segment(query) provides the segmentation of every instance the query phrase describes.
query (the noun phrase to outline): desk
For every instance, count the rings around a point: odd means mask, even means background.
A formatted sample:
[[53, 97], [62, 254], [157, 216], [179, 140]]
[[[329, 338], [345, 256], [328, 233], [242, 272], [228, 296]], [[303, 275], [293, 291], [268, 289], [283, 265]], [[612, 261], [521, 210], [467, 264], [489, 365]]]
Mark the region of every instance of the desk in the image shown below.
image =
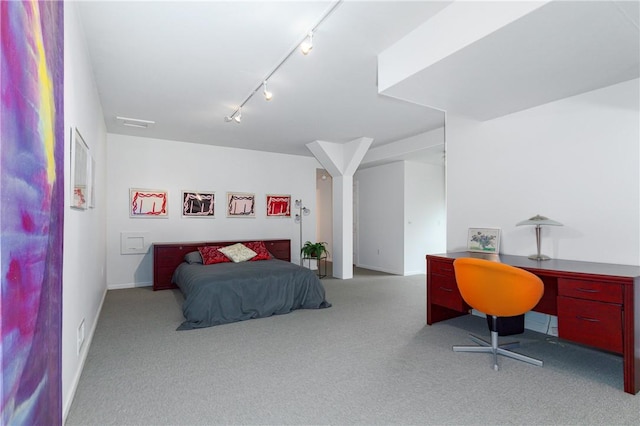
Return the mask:
[[498, 255], [466, 252], [426, 255], [427, 267], [427, 324], [431, 325], [440, 321], [468, 314], [471, 308], [464, 302], [458, 290], [453, 267], [453, 260], [463, 257], [473, 257], [494, 260], [524, 269], [540, 277], [545, 287], [544, 295], [533, 310], [558, 317], [558, 337], [564, 339], [621, 355], [623, 359], [624, 391], [633, 394], [640, 392], [640, 313], [637, 317], [633, 312], [640, 312], [640, 267], [634, 266], [553, 259], [545, 261], [531, 260], [524, 256]]

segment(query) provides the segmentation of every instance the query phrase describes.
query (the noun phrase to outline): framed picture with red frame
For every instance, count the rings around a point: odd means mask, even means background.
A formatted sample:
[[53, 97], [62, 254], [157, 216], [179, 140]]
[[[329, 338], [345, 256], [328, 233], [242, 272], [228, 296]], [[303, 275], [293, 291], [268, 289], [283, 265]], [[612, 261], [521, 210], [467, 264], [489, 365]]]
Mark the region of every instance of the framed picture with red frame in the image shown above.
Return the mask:
[[266, 194], [266, 216], [269, 218], [291, 218], [291, 195], [273, 194]]
[[168, 218], [168, 192], [165, 190], [155, 190], [130, 188], [129, 205], [129, 214], [131, 218]]

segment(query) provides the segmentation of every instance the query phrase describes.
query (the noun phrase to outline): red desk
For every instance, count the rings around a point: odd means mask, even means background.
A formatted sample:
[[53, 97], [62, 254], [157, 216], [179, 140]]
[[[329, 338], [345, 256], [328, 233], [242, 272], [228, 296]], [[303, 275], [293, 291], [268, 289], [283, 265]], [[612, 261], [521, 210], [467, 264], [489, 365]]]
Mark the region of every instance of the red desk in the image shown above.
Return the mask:
[[623, 357], [624, 391], [633, 394], [640, 392], [640, 315], [635, 316], [634, 312], [640, 312], [640, 267], [636, 266], [598, 263], [554, 259], [545, 261], [535, 261], [523, 256], [499, 255], [466, 252], [426, 255], [427, 267], [427, 325], [469, 313], [470, 308], [463, 300], [458, 290], [453, 269], [453, 260], [463, 257], [486, 258], [521, 268], [533, 273], [541, 278], [545, 286], [544, 296], [533, 310], [558, 317], [558, 334], [560, 338], [618, 354]]

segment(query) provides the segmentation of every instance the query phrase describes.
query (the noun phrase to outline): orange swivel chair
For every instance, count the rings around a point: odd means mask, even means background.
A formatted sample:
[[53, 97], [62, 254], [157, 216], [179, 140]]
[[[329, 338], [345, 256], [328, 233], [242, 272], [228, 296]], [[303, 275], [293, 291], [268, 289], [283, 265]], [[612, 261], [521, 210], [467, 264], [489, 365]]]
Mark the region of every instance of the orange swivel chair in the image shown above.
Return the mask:
[[481, 346], [453, 346], [453, 352], [476, 352], [493, 353], [494, 370], [498, 370], [497, 357], [502, 355], [539, 366], [543, 365], [542, 361], [508, 350], [520, 346], [518, 342], [502, 345], [498, 345], [498, 323], [501, 318], [518, 316], [530, 311], [538, 302], [544, 293], [544, 286], [540, 278], [533, 274], [522, 269], [492, 261], [474, 258], [459, 258], [454, 261], [455, 274], [458, 287], [464, 301], [473, 308], [487, 315], [488, 324], [491, 332], [491, 343], [470, 334], [470, 339]]

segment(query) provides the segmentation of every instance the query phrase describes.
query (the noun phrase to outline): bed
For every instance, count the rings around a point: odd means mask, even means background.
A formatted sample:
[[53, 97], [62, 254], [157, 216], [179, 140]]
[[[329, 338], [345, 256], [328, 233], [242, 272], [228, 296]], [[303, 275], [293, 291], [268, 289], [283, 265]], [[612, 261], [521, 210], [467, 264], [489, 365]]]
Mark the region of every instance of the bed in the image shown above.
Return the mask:
[[[330, 307], [330, 303], [326, 300], [324, 287], [314, 272], [290, 262], [290, 240], [262, 240], [263, 246], [269, 252], [264, 257], [269, 259], [254, 261], [228, 262], [206, 265], [197, 261], [198, 257], [202, 261], [198, 247], [226, 247], [235, 245], [237, 241], [154, 244], [154, 290], [160, 290], [178, 287], [184, 295], [183, 312], [185, 320], [177, 329], [182, 330], [200, 328], [274, 315], [285, 314], [297, 309], [318, 309]], [[239, 241], [253, 248], [248, 241]]]

